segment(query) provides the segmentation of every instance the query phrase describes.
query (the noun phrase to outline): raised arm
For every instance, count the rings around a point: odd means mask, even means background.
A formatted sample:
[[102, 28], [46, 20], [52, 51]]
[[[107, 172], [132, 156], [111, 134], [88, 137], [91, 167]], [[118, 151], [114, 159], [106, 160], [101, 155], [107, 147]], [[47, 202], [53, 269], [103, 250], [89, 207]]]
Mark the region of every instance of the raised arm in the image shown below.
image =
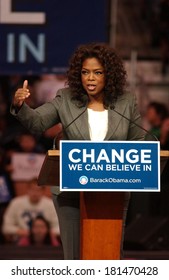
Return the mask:
[[59, 94], [55, 99], [40, 106], [35, 109], [30, 108], [26, 103], [25, 101], [30, 95], [30, 93], [28, 87], [28, 82], [29, 81], [25, 80], [22, 88], [18, 88], [14, 95], [11, 108], [10, 110], [12, 115], [21, 122], [21, 124], [33, 133], [37, 134], [41, 134], [43, 132], [47, 129], [60, 122], [60, 118], [59, 113], [58, 111], [60, 107], [62, 102], [61, 97]]

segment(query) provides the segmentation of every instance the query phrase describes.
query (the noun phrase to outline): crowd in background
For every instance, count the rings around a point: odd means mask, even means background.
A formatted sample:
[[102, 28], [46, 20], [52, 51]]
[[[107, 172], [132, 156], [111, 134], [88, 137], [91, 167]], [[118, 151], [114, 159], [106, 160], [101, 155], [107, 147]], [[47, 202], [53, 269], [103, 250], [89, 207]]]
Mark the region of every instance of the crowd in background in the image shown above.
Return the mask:
[[[23, 245], [37, 242], [49, 242], [49, 234], [51, 237], [51, 244], [56, 245], [60, 244], [59, 228], [57, 218], [51, 198], [50, 191], [48, 186], [42, 187], [37, 186], [36, 178], [27, 178], [19, 180], [14, 179], [13, 175], [15, 170], [14, 161], [13, 162], [14, 155], [23, 154], [30, 155], [30, 165], [32, 169], [35, 168], [33, 155], [45, 155], [46, 151], [52, 148], [53, 143], [53, 139], [58, 132], [61, 136], [61, 125], [57, 125], [46, 131], [44, 134], [37, 138], [37, 136], [32, 134], [28, 131], [17, 121], [10, 115], [10, 108], [13, 95], [17, 88], [21, 87], [25, 78], [29, 79], [29, 87], [31, 91], [31, 96], [28, 100], [29, 105], [34, 108], [54, 98], [58, 89], [65, 86], [65, 75], [48, 75], [29, 77], [23, 77], [19, 75], [12, 75], [10, 76], [1, 76], [0, 79], [0, 230], [0, 244], [11, 243]], [[49, 233], [54, 226], [54, 234]], [[36, 238], [36, 232], [41, 241]], [[21, 162], [21, 168], [25, 162]]]

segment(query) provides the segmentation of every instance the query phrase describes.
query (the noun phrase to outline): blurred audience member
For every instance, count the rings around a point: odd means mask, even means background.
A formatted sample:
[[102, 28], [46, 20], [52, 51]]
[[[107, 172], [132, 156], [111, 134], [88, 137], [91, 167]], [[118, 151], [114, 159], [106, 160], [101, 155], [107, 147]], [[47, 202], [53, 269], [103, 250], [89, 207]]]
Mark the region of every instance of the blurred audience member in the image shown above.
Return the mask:
[[16, 152], [27, 153], [44, 153], [46, 152], [44, 146], [38, 142], [35, 136], [30, 133], [26, 131], [22, 131], [13, 138], [13, 141], [9, 141], [9, 143], [6, 143], [5, 148], [4, 148], [6, 153], [5, 154], [5, 158], [4, 162], [6, 171], [10, 174], [13, 170], [13, 167], [11, 163], [12, 154]]
[[154, 135], [160, 140], [161, 148], [164, 149], [169, 149], [169, 138], [167, 137], [167, 133], [169, 118], [169, 113], [167, 108], [164, 104], [156, 102], [150, 102], [147, 108], [146, 115], [146, 119], [148, 122], [150, 126], [150, 132]]
[[16, 142], [18, 146], [18, 152], [31, 153], [44, 153], [45, 151], [44, 147], [41, 145], [40, 145], [35, 136], [31, 134], [28, 132], [23, 132], [16, 138]]
[[43, 216], [45, 218], [49, 221], [51, 234], [55, 235], [55, 236], [59, 235], [59, 227], [57, 218], [53, 204], [51, 199], [43, 195], [43, 189], [37, 186], [36, 180], [35, 179], [31, 181], [26, 195], [20, 196], [12, 199], [7, 208], [4, 214], [3, 221], [2, 230], [5, 237], [7, 241], [15, 242], [19, 238], [24, 236], [28, 236], [30, 231], [30, 223], [32, 219], [39, 215]]
[[12, 198], [13, 198], [14, 194], [13, 190], [13, 186], [12, 182], [9, 177], [7, 173], [5, 172], [4, 167], [3, 160], [4, 156], [4, 152], [0, 147], [0, 243], [3, 243], [4, 239], [2, 233], [2, 226], [3, 216], [7, 206]]
[[163, 121], [163, 123], [161, 127], [161, 131], [160, 140], [161, 146], [163, 150], [169, 150], [169, 117], [167, 118]]
[[8, 203], [10, 200], [15, 194], [13, 188], [13, 183], [10, 179], [10, 178], [4, 168], [4, 153], [3, 149], [0, 148], [0, 203]]
[[[149, 123], [151, 127], [150, 132], [155, 135], [159, 139], [161, 148], [163, 150], [169, 150], [169, 113], [167, 108], [164, 104], [156, 102], [153, 102], [148, 105], [147, 109], [146, 118]], [[149, 196], [149, 207], [150, 213], [152, 216], [156, 216], [160, 215], [167, 216], [169, 215], [169, 161], [165, 161], [161, 175], [161, 189], [160, 193], [150, 193]], [[162, 161], [161, 164], [163, 164]]]
[[37, 216], [37, 217], [32, 220], [31, 220], [29, 236], [21, 237], [18, 243], [18, 245], [22, 246], [37, 245], [37, 246], [46, 245], [58, 246], [60, 245], [60, 241], [53, 235], [51, 235], [50, 229], [50, 225], [48, 221], [42, 216]]

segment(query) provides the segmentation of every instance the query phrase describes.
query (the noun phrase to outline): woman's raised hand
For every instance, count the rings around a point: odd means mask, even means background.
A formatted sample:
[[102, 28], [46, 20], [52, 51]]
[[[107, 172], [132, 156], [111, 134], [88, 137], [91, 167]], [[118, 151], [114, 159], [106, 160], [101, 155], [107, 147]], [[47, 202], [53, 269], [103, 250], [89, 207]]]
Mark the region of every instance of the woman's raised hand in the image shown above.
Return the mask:
[[26, 79], [23, 84], [23, 87], [22, 88], [18, 88], [16, 92], [15, 93], [13, 100], [13, 105], [16, 107], [21, 107], [26, 98], [27, 98], [31, 95], [30, 94], [28, 87], [28, 82]]

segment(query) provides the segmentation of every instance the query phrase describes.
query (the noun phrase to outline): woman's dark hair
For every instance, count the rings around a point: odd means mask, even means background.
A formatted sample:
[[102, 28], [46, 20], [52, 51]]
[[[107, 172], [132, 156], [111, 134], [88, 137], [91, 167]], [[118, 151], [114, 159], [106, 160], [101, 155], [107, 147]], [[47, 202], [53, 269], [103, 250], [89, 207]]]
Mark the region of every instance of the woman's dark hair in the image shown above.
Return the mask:
[[44, 240], [44, 243], [43, 244], [47, 245], [51, 245], [51, 241], [50, 230], [50, 225], [49, 223], [43, 216], [39, 215], [37, 216], [35, 217], [37, 218], [32, 219], [30, 227], [30, 242], [32, 245], [35, 244], [34, 238], [32, 230], [34, 223], [38, 220], [39, 220], [43, 221], [47, 228], [47, 230], [48, 230]]
[[120, 57], [116, 53], [109, 45], [101, 43], [90, 43], [92, 44], [80, 45], [72, 56], [70, 60], [69, 69], [67, 75], [68, 84], [71, 89], [73, 94], [73, 98], [78, 101], [80, 106], [85, 106], [88, 102], [88, 96], [84, 89], [82, 85], [81, 78], [81, 73], [82, 65], [85, 59], [90, 58], [97, 58], [102, 65], [104, 69], [105, 75], [104, 100], [103, 100], [105, 108], [106, 108], [110, 105], [115, 102], [118, 96], [124, 94], [124, 87], [126, 83], [126, 72], [124, 68], [123, 63]]

